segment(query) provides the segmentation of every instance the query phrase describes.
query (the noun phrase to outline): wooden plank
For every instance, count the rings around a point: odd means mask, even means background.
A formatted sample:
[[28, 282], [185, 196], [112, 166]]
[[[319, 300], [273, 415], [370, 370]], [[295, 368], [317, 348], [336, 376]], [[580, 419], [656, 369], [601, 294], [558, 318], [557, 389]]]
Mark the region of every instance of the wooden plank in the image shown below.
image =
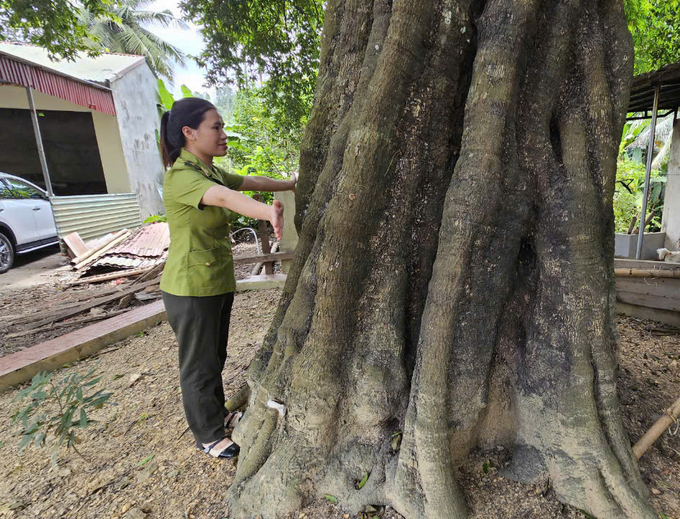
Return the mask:
[[106, 347], [167, 319], [163, 301], [158, 301], [80, 329], [52, 340], [0, 358], [0, 393], [15, 385], [29, 380], [38, 372], [55, 370], [68, 363], [84, 358]]
[[72, 255], [72, 257], [77, 257], [83, 255], [88, 251], [87, 247], [77, 232], [73, 232], [67, 236], [63, 238], [63, 239]]
[[262, 254], [248, 256], [234, 257], [234, 265], [238, 265], [256, 263], [261, 262], [285, 260], [292, 259], [294, 256], [294, 252], [276, 252], [278, 253]]
[[626, 292], [640, 294], [652, 295], [680, 300], [680, 279], [656, 278], [622, 278], [620, 277], [616, 279], [616, 286], [617, 292]]
[[71, 286], [89, 283], [94, 283], [139, 275], [144, 274], [154, 269], [151, 267], [142, 267], [144, 268], [125, 270], [112, 272], [95, 276], [84, 277], [70, 283]]
[[640, 319], [647, 319], [667, 324], [678, 327], [680, 327], [680, 313], [676, 312], [633, 305], [621, 302], [617, 302], [617, 313]]
[[616, 277], [656, 278], [673, 278], [680, 279], [680, 270], [660, 269], [647, 269], [625, 268], [615, 268], [615, 273]]
[[629, 304], [646, 307], [665, 310], [680, 312], [680, 300], [664, 297], [660, 297], [652, 295], [631, 293], [627, 292], [617, 292], [617, 301]]
[[150, 279], [155, 279], [156, 277], [161, 275], [165, 267], [166, 261], [164, 260], [146, 273], [141, 276], [132, 282], [131, 285], [135, 285], [142, 282], [146, 281]]
[[140, 284], [106, 297], [98, 298], [79, 307], [61, 312], [40, 321], [31, 325], [31, 329], [40, 327], [51, 322], [54, 322], [77, 314], [98, 306], [114, 301], [152, 285], [160, 283], [156, 279]]
[[65, 328], [70, 326], [102, 320], [115, 316], [128, 311], [129, 310], [113, 310], [115, 311], [94, 316], [87, 316], [80, 318], [76, 318], [69, 321], [68, 322], [56, 323], [40, 328], [35, 328], [13, 333], [7, 335], [6, 338], [12, 338], [19, 337], [56, 329]]
[[117, 232], [111, 236], [111, 238], [100, 244], [88, 250], [85, 254], [75, 257], [72, 261], [72, 263], [77, 264], [81, 263], [85, 260], [105, 247], [109, 244], [113, 242], [121, 236], [130, 231], [126, 229]]
[[646, 270], [650, 269], [671, 270], [680, 270], [680, 264], [667, 262], [644, 260], [622, 259], [615, 259], [614, 262], [615, 269], [623, 268], [628, 269], [637, 269]]
[[120, 235], [115, 239], [107, 244], [99, 250], [95, 252], [85, 259], [86, 260], [81, 261], [74, 266], [74, 270], [78, 270], [94, 262], [108, 251], [123, 241], [127, 238], [132, 234], [130, 231], [125, 231], [125, 233]]

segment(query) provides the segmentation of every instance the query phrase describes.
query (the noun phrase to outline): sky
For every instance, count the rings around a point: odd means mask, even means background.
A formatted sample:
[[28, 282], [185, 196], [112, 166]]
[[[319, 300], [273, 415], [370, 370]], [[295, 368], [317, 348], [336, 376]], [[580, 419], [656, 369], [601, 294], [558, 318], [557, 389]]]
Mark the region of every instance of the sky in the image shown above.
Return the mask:
[[[169, 43], [181, 49], [185, 54], [198, 55], [204, 47], [203, 41], [198, 26], [189, 23], [190, 28], [186, 30], [176, 28], [164, 28], [157, 26], [147, 26], [146, 28]], [[188, 58], [186, 67], [175, 65], [175, 79], [171, 89], [166, 84], [176, 98], [181, 98], [181, 85], [184, 84], [193, 91], [214, 93], [214, 88], [207, 88], [203, 86], [205, 81], [205, 72], [192, 60]], [[157, 0], [148, 5], [145, 9], [157, 11], [168, 9], [173, 13], [176, 18], [181, 18], [181, 12], [177, 0]]]

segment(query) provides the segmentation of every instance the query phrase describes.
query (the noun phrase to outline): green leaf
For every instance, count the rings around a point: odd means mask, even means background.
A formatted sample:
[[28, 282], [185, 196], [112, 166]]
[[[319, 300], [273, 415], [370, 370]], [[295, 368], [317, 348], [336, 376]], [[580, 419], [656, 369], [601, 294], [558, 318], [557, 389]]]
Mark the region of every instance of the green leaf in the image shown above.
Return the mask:
[[23, 436], [18, 448], [21, 450], [33, 440], [35, 435], [33, 434], [27, 434]]
[[334, 496], [329, 494], [325, 494], [323, 497], [330, 502], [336, 504], [338, 503], [338, 499]]
[[358, 489], [362, 489], [365, 485], [370, 475], [370, 472], [366, 474], [358, 484]]
[[81, 408], [80, 415], [80, 428], [86, 428], [88, 424], [88, 421], [87, 416], [85, 410]]
[[139, 462], [138, 462], [137, 466], [141, 467], [150, 461], [155, 457], [155, 454], [151, 454]]
[[483, 470], [484, 474], [488, 474], [489, 472], [489, 464], [486, 462], [484, 462], [483, 465]]
[[33, 399], [43, 401], [41, 400], [45, 400], [48, 396], [48, 395], [45, 391], [41, 390], [40, 391], [36, 391], [32, 396]]
[[34, 446], [39, 447], [44, 441], [46, 436], [46, 432], [40, 432], [35, 435]]
[[174, 103], [174, 98], [167, 89], [162, 79], [158, 79], [157, 83], [158, 85], [158, 92], [160, 100], [162, 104], [167, 110], [171, 109]]
[[185, 84], [181, 85], [181, 90], [184, 98], [190, 97], [194, 97], [194, 95], [190, 89], [185, 85], [183, 85]]
[[69, 434], [68, 439], [67, 448], [71, 448], [75, 442], [75, 433], [72, 429]]
[[88, 382], [83, 384], [83, 387], [86, 387], [94, 385], [98, 383], [102, 378], [101, 376], [100, 376]]

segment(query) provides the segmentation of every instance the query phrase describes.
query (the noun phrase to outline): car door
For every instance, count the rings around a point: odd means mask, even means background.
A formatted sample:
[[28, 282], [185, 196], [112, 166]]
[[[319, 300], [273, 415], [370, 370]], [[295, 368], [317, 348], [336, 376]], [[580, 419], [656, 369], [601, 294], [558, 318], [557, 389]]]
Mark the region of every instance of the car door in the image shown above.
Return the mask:
[[11, 178], [4, 178], [18, 202], [30, 208], [30, 210], [34, 221], [35, 237], [32, 241], [48, 239], [56, 236], [57, 232], [51, 204], [45, 193], [36, 187], [26, 182]]
[[0, 179], [0, 183], [7, 189], [3, 191], [2, 208], [0, 215], [0, 220], [8, 226], [14, 234], [18, 246], [26, 244], [37, 240], [37, 231], [32, 208], [29, 201], [19, 199], [4, 179]]

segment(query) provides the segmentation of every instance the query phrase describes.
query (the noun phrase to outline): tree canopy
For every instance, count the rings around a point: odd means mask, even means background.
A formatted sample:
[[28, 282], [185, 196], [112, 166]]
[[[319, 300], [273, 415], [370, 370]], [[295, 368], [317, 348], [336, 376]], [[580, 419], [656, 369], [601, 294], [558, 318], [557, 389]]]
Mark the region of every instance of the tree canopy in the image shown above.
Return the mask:
[[629, 29], [634, 39], [635, 55], [635, 75], [657, 69], [667, 64], [680, 61], [680, 0], [625, 0], [625, 6]]
[[[88, 28], [79, 18], [80, 7], [70, 0], [0, 0], [0, 40], [17, 40], [26, 41], [45, 48], [54, 56], [70, 59], [74, 58], [78, 52], [83, 51], [93, 55], [99, 52], [88, 43]], [[95, 16], [105, 15], [111, 4], [111, 0], [83, 0], [81, 5]]]
[[202, 31], [206, 44], [205, 50], [199, 58], [199, 63], [207, 68], [207, 79], [210, 84], [234, 83], [241, 87], [251, 86], [255, 81], [263, 84], [262, 94], [266, 99], [269, 106], [280, 112], [279, 124], [295, 127], [309, 114], [317, 73], [323, 17], [323, 0], [296, 0], [289, 2], [281, 2], [234, 0], [215, 2], [208, 0], [184, 0], [180, 5], [187, 17], [203, 27]]
[[184, 64], [186, 57], [180, 49], [168, 43], [148, 30], [148, 25], [173, 26], [187, 29], [186, 23], [175, 18], [170, 10], [152, 11], [142, 9], [152, 0], [87, 0], [77, 3], [66, 0], [56, 0], [52, 1], [0, 0], [0, 41], [6, 40], [28, 42], [43, 47], [55, 58], [74, 59], [80, 51], [93, 57], [103, 52], [115, 52], [141, 55], [147, 58], [147, 62], [156, 75], [163, 75], [172, 81], [173, 73], [172, 61]]

